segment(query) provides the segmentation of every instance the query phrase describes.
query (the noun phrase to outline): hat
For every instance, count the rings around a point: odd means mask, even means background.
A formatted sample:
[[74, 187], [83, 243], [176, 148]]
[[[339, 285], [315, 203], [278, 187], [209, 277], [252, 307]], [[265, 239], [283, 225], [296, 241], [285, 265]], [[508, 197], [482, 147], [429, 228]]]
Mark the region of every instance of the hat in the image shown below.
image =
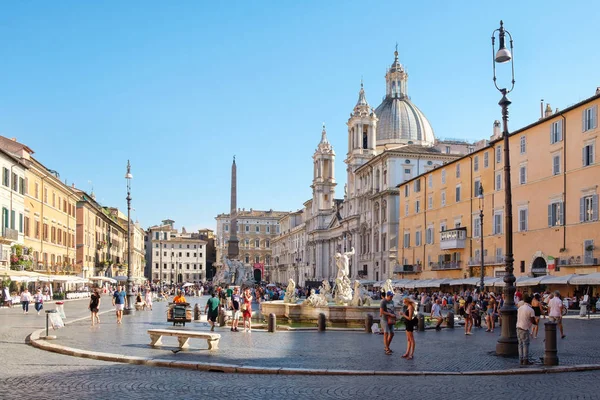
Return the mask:
[[388, 291], [386, 294], [386, 296], [394, 296], [394, 293], [392, 291]]

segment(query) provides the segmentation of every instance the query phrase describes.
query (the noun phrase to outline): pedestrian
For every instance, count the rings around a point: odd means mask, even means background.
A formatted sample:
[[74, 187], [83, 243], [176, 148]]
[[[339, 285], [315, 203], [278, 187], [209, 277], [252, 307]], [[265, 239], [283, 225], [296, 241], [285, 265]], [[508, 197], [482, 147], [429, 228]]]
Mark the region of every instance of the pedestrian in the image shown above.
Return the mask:
[[8, 286], [4, 286], [3, 292], [4, 296], [4, 304], [10, 308], [12, 307], [12, 299], [10, 295], [10, 291]]
[[495, 327], [495, 319], [497, 316], [497, 303], [495, 298], [491, 293], [488, 302], [487, 300], [486, 315], [486, 325], [487, 327], [486, 332], [493, 332]]
[[529, 360], [528, 355], [530, 340], [530, 329], [537, 324], [534, 310], [531, 306], [531, 298], [528, 294], [523, 297], [523, 304], [518, 308], [517, 315], [517, 328], [518, 350], [520, 362], [520, 365], [528, 365], [532, 364]]
[[538, 334], [539, 324], [540, 317], [542, 313], [541, 306], [541, 298], [539, 294], [540, 293], [535, 293], [531, 301], [531, 306], [534, 311], [535, 319], [535, 323], [533, 327], [532, 326], [532, 330], [531, 334], [534, 339], [537, 338]]
[[431, 314], [431, 318], [437, 320], [437, 323], [435, 328], [437, 332], [438, 331], [441, 330], [441, 325], [443, 321], [443, 317], [441, 311], [440, 299], [438, 297], [433, 304], [432, 307]]
[[43, 295], [41, 289], [37, 289], [37, 290], [33, 298], [35, 310], [37, 311], [37, 315], [40, 315], [40, 313], [43, 308], [43, 300], [44, 302]]
[[24, 289], [21, 294], [20, 299], [22, 305], [23, 311], [24, 314], [28, 314], [29, 304], [32, 300], [31, 295], [26, 287]]
[[472, 335], [471, 330], [473, 326], [473, 320], [472, 316], [473, 308], [473, 300], [471, 296], [470, 295], [466, 298], [465, 302], [464, 309], [465, 316], [464, 314], [465, 324], [465, 335]]
[[403, 316], [405, 320], [405, 329], [407, 341], [407, 348], [406, 353], [401, 357], [408, 359], [412, 359], [414, 355], [415, 347], [414, 332], [415, 318], [415, 302], [408, 297], [405, 297], [403, 301], [406, 308], [406, 312], [403, 312]]
[[234, 287], [233, 292], [231, 299], [232, 320], [231, 331], [238, 332], [238, 327], [240, 315], [240, 308], [241, 298], [239, 292], [239, 287]]
[[149, 307], [149, 310], [152, 310], [152, 304], [153, 292], [149, 289], [151, 288], [147, 288], [145, 294], [145, 304], [148, 309]]
[[386, 355], [390, 355], [394, 352], [390, 349], [390, 345], [394, 336], [394, 327], [396, 322], [395, 305], [394, 307], [393, 297], [394, 293], [392, 291], [388, 291], [385, 295], [384, 299], [381, 300], [380, 305], [380, 317], [381, 327], [383, 331], [384, 350]]
[[244, 329], [244, 332], [246, 332], [246, 322], [248, 322], [248, 332], [251, 332], [251, 326], [252, 304], [252, 296], [250, 292], [250, 288], [246, 287], [243, 294], [242, 299], [242, 313]]
[[560, 297], [560, 291], [556, 290], [553, 297], [549, 300], [548, 304], [549, 312], [549, 321], [557, 323], [561, 334], [561, 338], [565, 338], [562, 321], [562, 310], [564, 305]]
[[91, 323], [93, 327], [95, 324], [99, 324], [100, 322], [98, 315], [99, 308], [100, 304], [100, 289], [95, 289], [92, 293], [90, 297], [89, 309], [91, 313]]
[[115, 306], [117, 320], [117, 324], [122, 324], [122, 319], [123, 311], [125, 307], [126, 296], [126, 292], [124, 291], [122, 286], [119, 286], [113, 294], [112, 304]]
[[211, 327], [210, 331], [214, 331], [215, 323], [219, 313], [219, 309], [220, 303], [219, 299], [215, 297], [215, 293], [214, 289], [211, 293], [211, 297], [209, 298], [205, 307], [205, 312], [207, 315], [207, 319]]

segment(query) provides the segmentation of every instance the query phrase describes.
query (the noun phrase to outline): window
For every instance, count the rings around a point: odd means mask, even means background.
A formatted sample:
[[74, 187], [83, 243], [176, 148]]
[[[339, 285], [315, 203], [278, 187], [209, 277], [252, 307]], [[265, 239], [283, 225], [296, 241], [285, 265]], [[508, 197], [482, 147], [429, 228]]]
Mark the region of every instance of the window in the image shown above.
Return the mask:
[[30, 221], [29, 217], [24, 217], [24, 235], [27, 237], [31, 236], [30, 235]]
[[519, 223], [518, 228], [519, 226], [519, 232], [524, 232], [528, 230], [528, 209], [526, 208], [520, 208], [519, 211]]
[[551, 124], [550, 129], [550, 143], [552, 144], [557, 143], [563, 140], [562, 135], [563, 137], [562, 128], [562, 119]]
[[19, 193], [21, 194], [25, 194], [25, 180], [23, 178], [19, 178]]
[[270, 248], [270, 240], [267, 239], [265, 242], [265, 246], [266, 248]]
[[501, 161], [502, 150], [502, 146], [500, 145], [499, 144], [496, 148], [496, 163], [500, 163]]
[[447, 171], [443, 170], [441, 172], [441, 182], [443, 185], [446, 184], [446, 172]]
[[426, 229], [426, 244], [432, 244], [433, 242], [433, 227], [431, 226]]
[[420, 181], [421, 183], [420, 179], [417, 179], [414, 183], [414, 192], [416, 193], [420, 192], [421, 188]]
[[227, 225], [224, 225], [224, 228], [225, 232], [229, 232], [229, 225], [225, 224]]
[[496, 248], [496, 261], [499, 262], [504, 262], [503, 252], [502, 248]]
[[268, 224], [266, 227], [266, 233], [270, 233], [270, 227]]
[[561, 201], [556, 201], [548, 205], [548, 223], [549, 227], [561, 225], [564, 225], [564, 212], [563, 214], [564, 203]]
[[245, 228], [245, 232], [249, 232], [249, 225], [246, 225]]
[[497, 172], [495, 178], [495, 189], [498, 191], [502, 189], [502, 174], [501, 172]]
[[552, 169], [553, 171], [553, 175], [557, 175], [561, 173], [560, 162], [561, 158], [560, 154], [557, 154], [553, 156], [553, 165]]
[[410, 232], [405, 232], [404, 235], [404, 243], [403, 241], [404, 248], [406, 248], [410, 247]]
[[450, 146], [446, 146], [445, 149], [446, 154], [450, 154], [451, 150], [451, 147]]
[[421, 231], [417, 231], [416, 233], [415, 244], [417, 246], [421, 246], [421, 242], [422, 238], [421, 239], [422, 233]]
[[260, 227], [257, 225], [255, 228], [255, 232], [258, 233], [260, 232]]
[[457, 203], [461, 201], [461, 186], [459, 185], [457, 185], [455, 191], [455, 200]]
[[474, 170], [476, 173], [479, 169], [479, 158], [478, 156], [474, 156], [473, 162], [474, 168]]
[[598, 221], [598, 194], [585, 196], [580, 199], [580, 222]]
[[190, 257], [190, 253], [188, 252], [186, 252], [186, 257]]
[[409, 187], [407, 183], [404, 187], [404, 196], [407, 197], [409, 196]]
[[432, 209], [433, 207], [433, 196], [431, 195], [429, 196], [428, 197], [428, 209]]
[[409, 213], [409, 204], [407, 201], [405, 204], [405, 215], [407, 216]]
[[447, 223], [443, 222], [441, 223], [440, 224], [440, 231], [443, 232], [446, 230], [446, 224]]
[[474, 181], [474, 188], [473, 197], [478, 197], [480, 193], [481, 183], [479, 179]]
[[489, 164], [489, 154], [490, 153], [486, 152], [484, 154], [484, 168], [488, 168]]
[[596, 105], [594, 106], [583, 110], [582, 123], [582, 131], [585, 132], [589, 130], [594, 129], [597, 127], [597, 107]]
[[428, 178], [428, 187], [431, 188], [432, 188], [433, 184], [433, 182], [432, 175], [429, 175]]
[[519, 174], [519, 183], [521, 184], [525, 184], [527, 181], [527, 168], [525, 165], [521, 165], [520, 167]]
[[441, 205], [443, 208], [446, 204], [446, 195], [445, 191], [442, 191], [441, 194]]
[[34, 192], [35, 198], [39, 200], [39, 185], [36, 181], [34, 185]]
[[260, 247], [260, 241], [261, 240], [257, 239], [255, 241], [255, 247], [258, 248]]
[[526, 139], [524, 135], [520, 137], [520, 152], [521, 154], [525, 154], [526, 152]]
[[473, 225], [472, 234], [474, 238], [480, 237], [481, 235], [481, 221], [479, 216], [475, 216], [473, 219]]
[[494, 217], [494, 230], [493, 232], [495, 235], [504, 233], [503, 232], [503, 222], [502, 224], [503, 216], [503, 212], [499, 211], [500, 212], [495, 212]]
[[19, 216], [19, 232], [22, 233], [23, 233], [23, 222], [24, 224], [23, 218], [24, 218], [23, 214], [20, 213]]
[[456, 164], [456, 178], [460, 178], [460, 164]]
[[593, 144], [589, 144], [583, 147], [583, 149], [582, 160], [583, 158], [583, 166], [589, 166], [593, 164], [594, 162], [594, 146]]
[[420, 200], [416, 200], [415, 205], [415, 213], [419, 213], [420, 211]]
[[386, 251], [386, 246], [387, 234], [383, 232], [381, 242], [382, 251]]

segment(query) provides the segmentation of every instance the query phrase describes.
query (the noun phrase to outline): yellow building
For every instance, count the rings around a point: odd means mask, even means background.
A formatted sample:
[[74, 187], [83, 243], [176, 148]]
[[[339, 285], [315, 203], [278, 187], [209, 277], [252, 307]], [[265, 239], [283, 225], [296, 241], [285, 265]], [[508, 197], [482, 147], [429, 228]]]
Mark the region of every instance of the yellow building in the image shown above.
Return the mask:
[[[543, 119], [510, 134], [513, 223], [514, 272], [516, 276], [584, 274], [600, 271], [599, 263], [600, 225], [598, 215], [598, 194], [600, 182], [600, 170], [595, 149], [598, 133], [598, 108], [600, 93], [561, 111], [552, 112], [549, 106]], [[498, 277], [504, 275], [505, 231], [503, 142], [500, 132], [500, 125], [497, 120], [494, 125], [494, 133], [488, 146], [423, 174], [399, 185], [400, 209], [397, 277], [426, 279], [435, 278], [462, 278], [479, 275], [481, 259], [481, 230], [479, 216], [482, 206], [484, 217], [483, 231], [485, 275]], [[478, 198], [479, 185], [483, 185], [484, 195], [482, 199]]]
[[80, 274], [75, 265], [75, 240], [76, 218], [75, 211], [76, 195], [72, 189], [61, 182], [58, 172], [48, 169], [32, 156], [34, 152], [27, 146], [18, 142], [14, 139], [10, 139], [0, 136], [0, 147], [13, 154], [28, 166], [25, 177], [24, 220], [24, 242], [26, 247], [31, 247], [33, 256], [33, 269], [40, 271], [58, 273], [71, 273]]

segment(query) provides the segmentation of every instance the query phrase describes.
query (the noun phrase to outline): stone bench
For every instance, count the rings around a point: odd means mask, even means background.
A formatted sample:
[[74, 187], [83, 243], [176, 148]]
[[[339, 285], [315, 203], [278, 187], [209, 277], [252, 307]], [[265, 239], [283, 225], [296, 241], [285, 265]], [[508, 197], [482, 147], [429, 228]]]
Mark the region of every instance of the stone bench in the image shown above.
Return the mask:
[[174, 336], [178, 338], [179, 348], [184, 349], [189, 347], [188, 343], [190, 338], [207, 339], [208, 350], [218, 350], [218, 346], [220, 338], [220, 334], [206, 332], [194, 331], [173, 330], [161, 329], [150, 329], [147, 331], [150, 336], [151, 340], [150, 346], [162, 346], [162, 336]]

